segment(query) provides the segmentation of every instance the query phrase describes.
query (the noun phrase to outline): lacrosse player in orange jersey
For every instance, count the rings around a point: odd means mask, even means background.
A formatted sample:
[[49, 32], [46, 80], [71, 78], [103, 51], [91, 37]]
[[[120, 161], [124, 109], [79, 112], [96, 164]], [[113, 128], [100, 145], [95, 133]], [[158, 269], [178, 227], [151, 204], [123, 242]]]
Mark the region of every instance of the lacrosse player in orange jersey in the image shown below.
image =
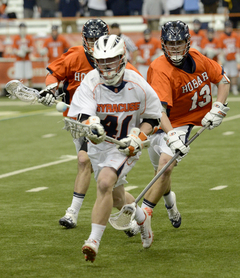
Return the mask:
[[136, 42], [136, 47], [137, 45], [139, 54], [136, 59], [137, 63], [139, 63], [138, 69], [142, 76], [146, 79], [147, 79], [147, 71], [149, 66], [152, 61], [158, 57], [163, 53], [161, 49], [161, 41], [156, 38], [152, 37], [151, 31], [150, 29], [146, 29], [143, 33], [144, 37], [140, 39]]
[[231, 20], [226, 20], [225, 25], [224, 32], [220, 35], [219, 40], [219, 46], [221, 50], [219, 57], [220, 62], [223, 64], [225, 70], [231, 81], [231, 90], [234, 95], [238, 95], [239, 93], [237, 84], [238, 78], [237, 57], [237, 53], [239, 50], [238, 41], [238, 37], [237, 33], [233, 31], [232, 24]]
[[45, 39], [43, 46], [43, 47], [40, 51], [40, 55], [45, 56], [47, 53], [48, 59], [48, 63], [51, 63], [58, 58], [64, 53], [67, 52], [68, 48], [70, 48], [70, 46], [66, 39], [61, 35], [58, 32], [58, 27], [57, 25], [53, 25], [52, 28], [51, 36]]
[[[161, 170], [162, 167], [170, 160], [174, 153], [174, 149], [179, 149], [183, 158], [190, 149], [184, 145], [177, 146], [179, 138], [186, 144], [193, 126], [204, 126], [209, 122], [211, 123], [208, 129], [212, 129], [220, 125], [229, 108], [225, 104], [229, 91], [229, 81], [222, 68], [219, 64], [203, 55], [198, 51], [190, 47], [190, 36], [188, 27], [184, 22], [178, 21], [170, 21], [162, 26], [162, 32], [161, 36], [162, 46], [165, 56], [161, 56], [153, 61], [149, 67], [147, 79], [149, 83], [157, 93], [163, 105], [162, 118], [167, 116], [172, 126], [172, 130], [166, 134], [161, 130], [150, 137], [151, 145], [149, 149], [149, 156], [156, 172]], [[171, 174], [176, 161], [167, 170], [153, 185], [144, 197], [142, 208], [147, 208], [150, 214], [163, 195], [169, 218], [173, 227], [178, 228], [181, 224], [181, 216], [177, 208], [175, 193], [171, 191]], [[216, 101], [212, 105], [211, 82], [218, 86], [218, 92]]]
[[193, 30], [190, 30], [191, 41], [190, 42], [191, 46], [199, 51], [201, 51], [201, 42], [202, 40], [205, 36], [205, 34], [203, 30], [201, 30], [201, 24], [200, 20], [196, 19], [193, 22]]
[[[97, 19], [89, 19], [84, 25], [82, 31], [83, 46], [78, 46], [72, 47], [58, 59], [51, 63], [47, 68], [50, 73], [46, 78], [46, 85], [54, 84], [54, 83], [58, 84], [63, 80], [63, 89], [65, 93], [65, 103], [70, 104], [75, 91], [83, 80], [87, 73], [95, 68], [93, 54], [94, 43], [100, 36], [109, 34], [109, 29], [107, 24], [103, 20]], [[78, 157], [78, 173], [75, 181], [73, 197], [71, 205], [67, 210], [65, 215], [59, 220], [59, 224], [67, 228], [72, 228], [76, 227], [79, 212], [90, 183], [92, 170], [91, 164], [87, 154], [87, 143], [86, 138], [80, 136], [73, 131], [71, 136], [75, 137], [74, 142]], [[53, 105], [55, 98], [54, 92], [57, 88], [51, 92], [47, 90], [43, 92], [39, 102], [45, 105], [49, 106]], [[133, 226], [133, 233], [126, 231], [127, 236], [132, 236], [140, 230], [134, 230]], [[127, 68], [137, 71], [130, 63], [127, 63]], [[68, 112], [68, 108], [63, 114], [66, 118]]]
[[13, 53], [15, 54], [16, 60], [14, 66], [15, 74], [14, 72], [15, 78], [15, 79], [24, 80], [28, 80], [28, 86], [32, 88], [32, 76], [33, 78], [32, 62], [30, 59], [30, 54], [33, 50], [33, 41], [32, 36], [27, 34], [27, 27], [25, 23], [21, 23], [19, 26], [19, 34], [14, 37], [13, 42]]

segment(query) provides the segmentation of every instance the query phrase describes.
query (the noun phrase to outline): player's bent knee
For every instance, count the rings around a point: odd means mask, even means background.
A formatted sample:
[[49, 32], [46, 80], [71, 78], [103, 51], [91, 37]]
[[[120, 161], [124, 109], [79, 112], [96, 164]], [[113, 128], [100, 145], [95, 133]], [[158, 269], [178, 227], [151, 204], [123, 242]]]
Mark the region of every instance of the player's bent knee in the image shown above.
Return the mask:
[[125, 202], [124, 198], [123, 198], [119, 196], [120, 197], [113, 196], [113, 207], [120, 209], [122, 208], [125, 203]]
[[87, 152], [83, 151], [80, 151], [78, 154], [78, 164], [81, 165], [87, 165], [91, 166], [91, 163], [89, 158]]

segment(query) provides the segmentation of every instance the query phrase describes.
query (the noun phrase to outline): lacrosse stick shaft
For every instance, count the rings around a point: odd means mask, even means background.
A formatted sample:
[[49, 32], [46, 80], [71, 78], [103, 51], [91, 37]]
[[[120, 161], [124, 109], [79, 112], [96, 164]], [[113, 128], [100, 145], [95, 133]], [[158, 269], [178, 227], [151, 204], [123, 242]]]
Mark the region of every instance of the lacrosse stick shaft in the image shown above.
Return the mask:
[[[113, 143], [122, 147], [126, 147], [126, 144], [120, 141], [118, 141], [118, 140], [108, 136], [107, 135], [105, 141], [112, 143]], [[89, 128], [90, 126], [86, 124], [84, 124], [75, 120], [68, 118], [64, 118], [68, 120], [66, 121], [73, 122], [71, 123], [76, 124], [80, 126]]]
[[[178, 151], [165, 165], [156, 175], [145, 188], [139, 195], [135, 200], [136, 205], [140, 200], [151, 187], [157, 180], [167, 169], [178, 157], [180, 155], [180, 151]], [[210, 123], [205, 126], [204, 126], [192, 136], [186, 144], [186, 146], [190, 145], [206, 128], [210, 125]]]

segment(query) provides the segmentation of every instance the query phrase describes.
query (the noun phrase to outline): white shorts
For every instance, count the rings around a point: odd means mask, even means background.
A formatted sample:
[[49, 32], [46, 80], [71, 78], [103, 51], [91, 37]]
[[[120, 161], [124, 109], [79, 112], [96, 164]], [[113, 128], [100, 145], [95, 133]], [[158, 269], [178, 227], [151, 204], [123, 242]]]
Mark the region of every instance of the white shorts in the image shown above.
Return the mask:
[[15, 71], [14, 75], [15, 79], [32, 79], [33, 76], [32, 63], [31, 61], [16, 61], [14, 65], [14, 69]]
[[225, 61], [224, 66], [224, 70], [226, 73], [226, 74], [229, 78], [233, 77], [237, 77], [238, 75], [237, 61], [233, 60], [231, 61]]
[[138, 154], [132, 157], [127, 157], [118, 151], [118, 150], [115, 145], [108, 143], [103, 142], [99, 145], [104, 144], [104, 149], [103, 147], [101, 151], [98, 146], [96, 146], [89, 142], [88, 147], [88, 155], [91, 161], [95, 179], [97, 181], [98, 176], [100, 172], [104, 167], [108, 167], [113, 168], [117, 171], [118, 178], [117, 182], [114, 187], [116, 187], [120, 185], [128, 183], [126, 180], [126, 176], [128, 173], [134, 166], [139, 159], [141, 152], [137, 153]]
[[[150, 137], [150, 141], [151, 143], [149, 148], [148, 149], [150, 160], [153, 166], [155, 171], [157, 171], [159, 162], [159, 160], [161, 153], [165, 153], [170, 156], [172, 156], [174, 155], [171, 150], [167, 145], [165, 140], [164, 139], [164, 135], [165, 137], [166, 133], [162, 131], [161, 133], [157, 133], [151, 136]], [[183, 131], [186, 133], [186, 136], [181, 136], [181, 140], [186, 143], [188, 139], [191, 131], [193, 127], [192, 125], [187, 125], [185, 126], [174, 128], [174, 130], [178, 130]]]
[[73, 141], [75, 145], [77, 154], [78, 154], [78, 153], [81, 149], [84, 143], [87, 139], [85, 137], [81, 137], [77, 139], [73, 139]]

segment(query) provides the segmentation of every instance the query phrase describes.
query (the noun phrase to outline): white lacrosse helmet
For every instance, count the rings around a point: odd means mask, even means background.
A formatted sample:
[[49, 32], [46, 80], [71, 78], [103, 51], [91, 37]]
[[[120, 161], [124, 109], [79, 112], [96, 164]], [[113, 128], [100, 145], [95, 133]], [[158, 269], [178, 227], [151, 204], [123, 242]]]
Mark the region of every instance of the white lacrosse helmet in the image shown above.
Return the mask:
[[95, 59], [95, 66], [99, 72], [100, 76], [104, 83], [104, 84], [109, 86], [118, 84], [122, 76], [123, 76], [127, 61], [126, 56], [126, 49], [124, 40], [116, 35], [106, 35], [101, 37], [95, 42], [93, 55]]

